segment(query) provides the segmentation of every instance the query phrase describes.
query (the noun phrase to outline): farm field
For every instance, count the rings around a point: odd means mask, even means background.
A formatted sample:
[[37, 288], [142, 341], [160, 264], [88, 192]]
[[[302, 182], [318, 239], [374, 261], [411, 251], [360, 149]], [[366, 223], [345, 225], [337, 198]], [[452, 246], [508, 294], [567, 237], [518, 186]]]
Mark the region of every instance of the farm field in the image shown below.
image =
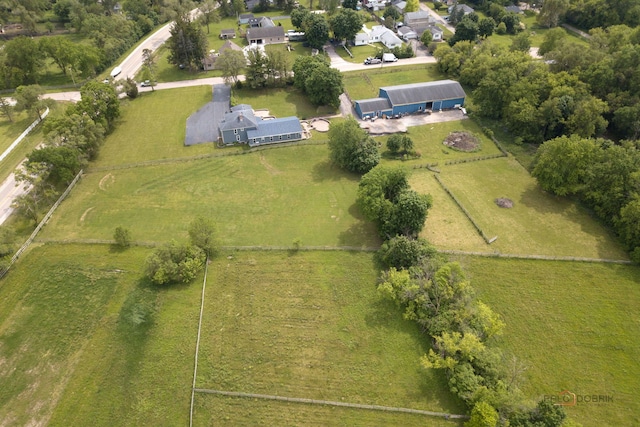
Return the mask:
[[[544, 255], [615, 259], [627, 259], [626, 253], [610, 232], [576, 204], [564, 198], [558, 198], [542, 191], [537, 185], [535, 180], [513, 158], [499, 158], [490, 160], [446, 166], [442, 167], [441, 179], [470, 213], [488, 237], [499, 236], [495, 242], [486, 246], [485, 252], [498, 252], [525, 255]], [[515, 202], [512, 209], [500, 208], [495, 203], [495, 199], [505, 197]]]
[[[412, 323], [402, 319], [401, 313], [393, 303], [379, 299], [375, 289], [376, 273], [372, 263], [372, 255], [343, 252], [236, 252], [231, 259], [220, 257], [209, 268], [199, 355], [197, 388], [247, 392], [390, 406], [397, 406], [451, 413], [462, 410], [457, 401], [449, 394], [442, 373], [421, 368], [419, 358], [426, 350], [424, 338]], [[246, 401], [247, 411], [236, 412], [238, 402], [212, 395], [199, 395], [194, 413], [200, 425], [207, 425], [217, 418], [229, 419], [231, 423], [267, 424], [281, 403]], [[359, 412], [324, 408], [314, 421], [319, 425], [343, 425], [358, 416]], [[318, 410], [304, 405], [287, 405], [287, 414], [279, 414], [284, 425], [296, 424], [296, 417]], [[398, 418], [414, 426], [425, 418], [404, 415]], [[361, 411], [376, 424], [377, 414]], [[388, 415], [382, 419], [397, 425], [394, 416]]]
[[0, 417], [6, 425], [37, 425], [46, 424], [54, 426], [83, 425], [106, 426], [123, 425], [182, 425], [188, 414], [194, 343], [197, 328], [199, 291], [198, 286], [189, 287], [153, 288], [141, 279], [141, 269], [149, 250], [133, 248], [125, 252], [114, 252], [107, 246], [49, 245], [32, 249], [3, 281], [0, 291], [0, 358], [3, 362], [0, 371]]
[[640, 321], [637, 308], [640, 297], [640, 267], [634, 266], [610, 265], [591, 263], [491, 259], [476, 257], [464, 257], [461, 261], [479, 297], [503, 317], [507, 325], [498, 345], [516, 355], [526, 365], [525, 380], [522, 389], [532, 401], [567, 390], [580, 395], [612, 395], [612, 402], [592, 403], [579, 403], [574, 407], [566, 407], [568, 415], [586, 427], [611, 426], [634, 426], [640, 424], [640, 404], [636, 398], [640, 385], [640, 377], [634, 373], [640, 371], [640, 331], [637, 326]]
[[273, 149], [241, 155], [146, 167], [86, 174], [40, 236], [44, 238], [63, 239], [111, 239], [116, 225], [130, 229], [134, 240], [163, 242], [175, 238], [186, 238], [188, 224], [199, 215], [213, 219], [222, 245], [275, 245], [290, 246], [294, 240], [300, 239], [303, 245], [354, 246], [375, 246], [379, 244], [373, 225], [364, 221], [355, 206], [355, 195], [358, 181], [357, 176], [341, 171], [329, 164], [327, 145], [309, 145]]
[[[500, 154], [499, 150], [493, 142], [483, 134], [479, 125], [474, 120], [461, 120], [429, 124], [421, 126], [409, 127], [406, 135], [410, 137], [414, 144], [414, 149], [421, 154], [421, 158], [404, 160], [402, 164], [408, 167], [430, 163], [438, 163], [439, 166], [443, 166], [445, 162]], [[456, 150], [442, 144], [449, 134], [457, 131], [462, 131], [471, 133], [479, 139], [480, 143], [477, 151], [467, 152]], [[397, 164], [399, 160], [389, 159], [386, 147], [388, 136], [374, 138], [382, 144], [382, 164]]]

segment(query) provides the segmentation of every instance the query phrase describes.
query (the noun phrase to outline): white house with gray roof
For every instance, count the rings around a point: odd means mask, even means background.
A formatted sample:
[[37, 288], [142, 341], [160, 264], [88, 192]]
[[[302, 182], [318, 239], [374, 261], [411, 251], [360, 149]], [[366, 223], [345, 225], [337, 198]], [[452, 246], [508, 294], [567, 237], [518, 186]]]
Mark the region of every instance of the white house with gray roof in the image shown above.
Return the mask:
[[385, 45], [387, 48], [392, 49], [402, 45], [402, 41], [394, 32], [382, 25], [373, 26], [371, 30], [363, 25], [363, 32], [356, 34], [354, 41], [354, 46], [359, 46], [379, 42]]
[[251, 147], [285, 142], [299, 140], [303, 138], [303, 130], [298, 117], [288, 117], [276, 119], [264, 120], [259, 117], [255, 116], [254, 112], [250, 105], [245, 104], [241, 104], [231, 108], [231, 111], [225, 114], [223, 121], [219, 125], [219, 136], [223, 144], [227, 145], [240, 144], [247, 144]]

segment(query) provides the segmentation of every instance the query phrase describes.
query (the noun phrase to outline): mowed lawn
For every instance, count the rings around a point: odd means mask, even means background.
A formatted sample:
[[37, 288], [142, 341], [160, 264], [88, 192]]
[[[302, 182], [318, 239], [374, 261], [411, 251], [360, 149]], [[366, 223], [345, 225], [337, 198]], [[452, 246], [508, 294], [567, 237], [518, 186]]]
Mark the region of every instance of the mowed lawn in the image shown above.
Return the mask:
[[128, 227], [134, 240], [164, 242], [174, 239], [186, 240], [189, 223], [199, 215], [214, 220], [221, 245], [290, 245], [299, 238], [302, 245], [355, 246], [377, 246], [379, 242], [373, 226], [362, 218], [355, 204], [358, 177], [340, 170], [329, 164], [327, 145], [279, 148], [235, 156], [87, 174], [60, 207], [40, 237], [59, 239], [111, 239], [116, 226]]
[[636, 266], [627, 266], [590, 263], [491, 259], [466, 256], [462, 261], [480, 298], [502, 316], [506, 323], [505, 333], [498, 341], [498, 345], [516, 355], [527, 368], [522, 390], [532, 401], [567, 390], [582, 396], [600, 395], [611, 396], [612, 402], [592, 403], [578, 402], [577, 406], [566, 408], [568, 415], [586, 427], [615, 426], [640, 426], [640, 403], [637, 398], [640, 387], [640, 316], [638, 312], [640, 301], [640, 269]]
[[[474, 120], [465, 120], [453, 121], [409, 127], [406, 135], [410, 137], [414, 144], [414, 148], [421, 156], [420, 158], [400, 161], [390, 158], [386, 144], [389, 137], [385, 136], [374, 138], [382, 144], [382, 163], [393, 164], [402, 164], [406, 166], [411, 166], [432, 163], [437, 163], [441, 165], [448, 161], [453, 161], [464, 159], [500, 154], [499, 150], [495, 144], [483, 134], [481, 128]], [[442, 143], [451, 133], [459, 131], [469, 132], [478, 138], [479, 142], [478, 150], [471, 152], [464, 152], [450, 148]]]
[[[513, 158], [499, 158], [490, 160], [446, 166], [442, 167], [440, 176], [442, 180], [469, 212], [488, 237], [498, 237], [494, 243], [486, 246], [486, 252], [498, 252], [525, 255], [544, 255], [615, 259], [627, 259], [627, 255], [612, 233], [604, 227], [584, 209], [570, 200], [553, 196], [541, 190], [534, 179]], [[510, 198], [514, 203], [514, 207], [510, 209], [498, 207], [494, 200], [501, 197]]]
[[425, 82], [446, 79], [446, 76], [438, 71], [436, 64], [426, 64], [422, 65], [415, 65], [400, 67], [385, 67], [374, 66], [366, 70], [343, 73], [343, 82], [346, 92], [352, 101], [377, 97], [379, 92], [379, 87]]
[[268, 109], [271, 114], [278, 118], [291, 116], [295, 116], [302, 120], [334, 113], [335, 111], [332, 107], [326, 106], [314, 106], [303, 93], [294, 87], [290, 86], [285, 88], [269, 89], [251, 89], [247, 88], [239, 89], [233, 89], [233, 96], [236, 104], [250, 104], [254, 110], [264, 109]]
[[[0, 163], [0, 182], [4, 181], [16, 168], [24, 159], [26, 155], [34, 149], [43, 140], [42, 131], [42, 127], [40, 124], [26, 136]], [[13, 113], [14, 122], [12, 123], [5, 118], [0, 122], [0, 154], [4, 153], [20, 134], [26, 130], [33, 122], [34, 118], [29, 116], [25, 113]]]
[[[428, 342], [413, 323], [403, 320], [401, 310], [392, 302], [381, 300], [376, 290], [376, 272], [371, 254], [340, 252], [225, 252], [209, 266], [196, 387], [201, 388], [413, 408], [455, 413], [465, 410], [447, 390], [446, 381], [441, 372], [423, 369], [418, 360], [428, 349]], [[322, 425], [351, 425], [353, 421], [371, 425], [439, 425], [430, 417], [370, 413], [366, 411], [312, 407], [308, 406], [223, 398], [212, 395], [198, 395], [195, 411], [196, 425], [205, 426], [223, 420], [232, 425], [294, 425], [300, 423]]]
[[144, 261], [150, 250], [133, 248], [124, 252], [113, 252], [109, 246], [49, 245], [33, 249], [13, 268], [0, 287], [0, 417], [5, 425], [97, 426], [164, 425], [183, 425], [187, 423], [193, 367], [193, 354], [197, 329], [201, 276], [194, 285], [156, 288], [141, 280]]
[[166, 90], [144, 93], [134, 100], [123, 103], [121, 110], [121, 116], [113, 133], [107, 137], [102, 147], [98, 159], [89, 167], [102, 167], [179, 157], [188, 157], [211, 153], [215, 150], [214, 144], [201, 144], [188, 147], [184, 146], [187, 118], [212, 99], [212, 86], [208, 85], [187, 88]]

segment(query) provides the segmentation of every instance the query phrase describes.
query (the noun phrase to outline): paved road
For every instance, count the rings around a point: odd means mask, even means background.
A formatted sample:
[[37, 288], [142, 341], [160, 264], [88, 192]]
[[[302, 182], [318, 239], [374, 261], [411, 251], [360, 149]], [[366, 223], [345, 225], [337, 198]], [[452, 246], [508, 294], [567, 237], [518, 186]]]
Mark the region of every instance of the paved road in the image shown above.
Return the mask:
[[[146, 39], [128, 55], [125, 59], [119, 66], [122, 70], [122, 71], [118, 78], [126, 79], [128, 77], [134, 78], [137, 72], [142, 67], [142, 53], [144, 49], [150, 49], [151, 51], [155, 51], [170, 38], [170, 29], [174, 22], [170, 22], [162, 27]], [[190, 16], [193, 21], [200, 13], [199, 9], [195, 9], [190, 12]]]
[[25, 191], [22, 185], [16, 186], [15, 174], [13, 172], [5, 181], [0, 184], [0, 224], [2, 224], [13, 212], [11, 205], [14, 199], [25, 193]]

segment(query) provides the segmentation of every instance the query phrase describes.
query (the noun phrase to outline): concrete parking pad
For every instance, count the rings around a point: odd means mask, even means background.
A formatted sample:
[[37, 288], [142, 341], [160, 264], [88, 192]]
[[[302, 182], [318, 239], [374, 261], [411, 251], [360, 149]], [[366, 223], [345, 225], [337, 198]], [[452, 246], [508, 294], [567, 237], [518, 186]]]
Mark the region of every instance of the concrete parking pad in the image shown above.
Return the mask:
[[380, 118], [374, 121], [370, 121], [358, 120], [362, 128], [367, 130], [372, 135], [380, 135], [407, 132], [407, 127], [419, 126], [427, 124], [467, 119], [468, 117], [461, 110], [455, 109], [438, 112], [434, 112], [430, 114], [417, 114], [395, 119], [384, 119]]
[[213, 100], [193, 114], [187, 120], [185, 142], [185, 146], [217, 141], [219, 132], [218, 128], [220, 121], [224, 118], [224, 114], [229, 111], [230, 107], [231, 87], [225, 84], [217, 84], [213, 86]]

